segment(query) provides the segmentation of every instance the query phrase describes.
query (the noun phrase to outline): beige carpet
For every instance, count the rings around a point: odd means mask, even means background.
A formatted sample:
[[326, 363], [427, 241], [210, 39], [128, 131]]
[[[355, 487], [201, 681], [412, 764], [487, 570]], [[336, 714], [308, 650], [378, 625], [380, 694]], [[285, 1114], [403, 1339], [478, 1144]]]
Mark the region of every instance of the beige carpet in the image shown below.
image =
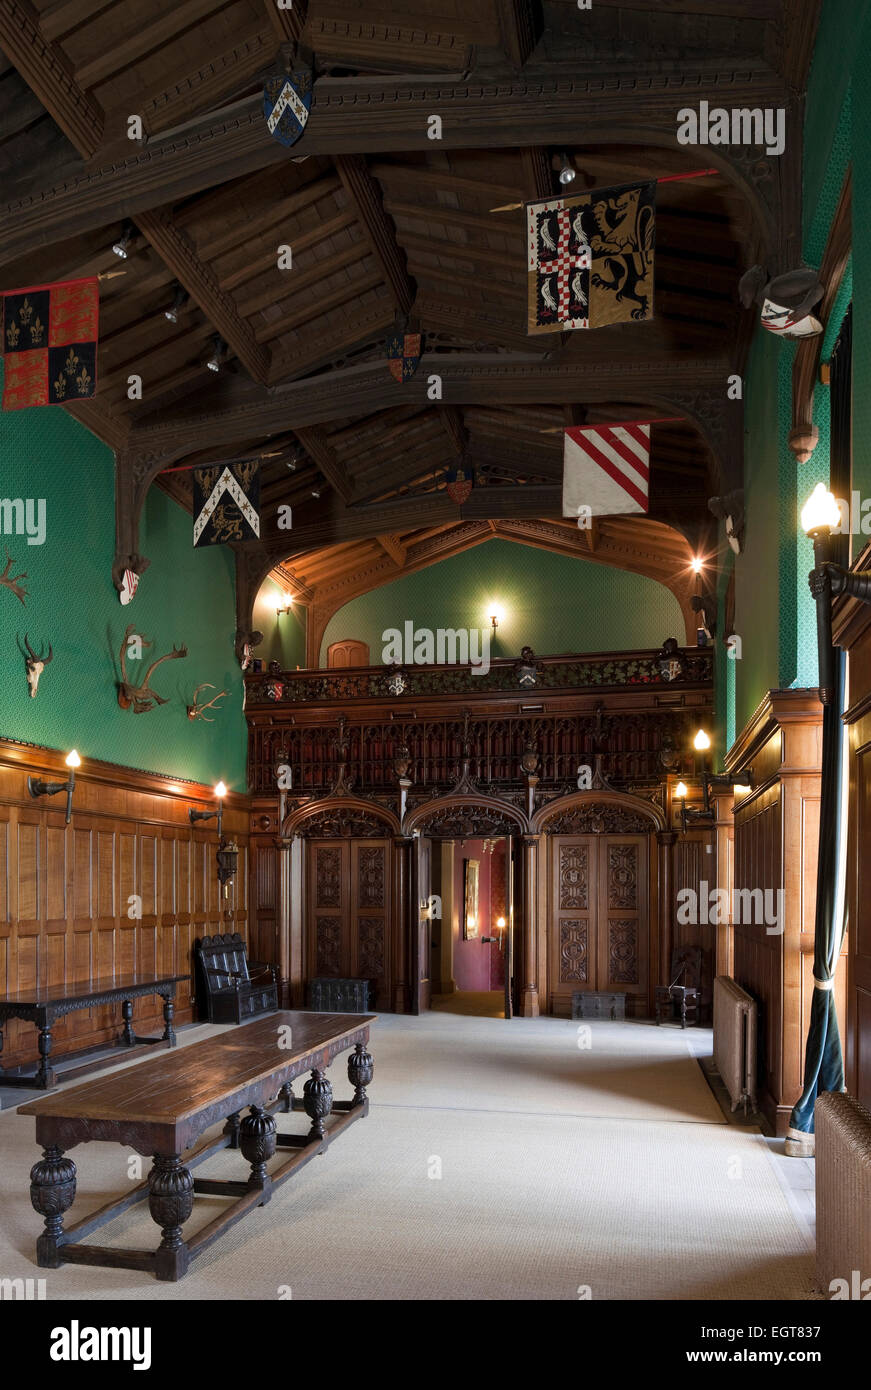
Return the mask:
[[[573, 1046], [577, 1025], [562, 1020], [487, 1020], [428, 1015], [419, 1020], [386, 1017], [372, 1029], [376, 1069], [371, 1114], [200, 1257], [180, 1285], [165, 1285], [139, 1273], [80, 1266], [39, 1272], [32, 1260], [40, 1223], [28, 1200], [28, 1169], [37, 1156], [32, 1120], [7, 1111], [0, 1116], [4, 1163], [0, 1172], [0, 1275], [45, 1278], [47, 1299], [276, 1299], [290, 1292], [294, 1299], [576, 1300], [587, 1286], [593, 1299], [803, 1299], [812, 1295], [812, 1256], [782, 1190], [759, 1134], [717, 1122], [711, 1109], [693, 1124], [688, 1116], [700, 1111], [685, 1034], [632, 1024], [594, 1024], [592, 1057]], [[81, 1177], [76, 1219], [126, 1189], [128, 1154], [118, 1146], [92, 1143], [72, 1151]], [[94, 1242], [153, 1248], [158, 1230], [142, 1205], [87, 1239]], [[647, 1090], [639, 1102], [618, 1090], [618, 1113], [600, 1119], [575, 1107], [593, 1102], [605, 1107], [608, 1075], [622, 1086], [632, 1074]], [[227, 1151], [214, 1156], [197, 1171], [220, 1177], [246, 1172], [241, 1154]], [[200, 1198], [187, 1233], [205, 1224], [222, 1204], [218, 1198]], [[656, 1116], [656, 1075], [670, 1097]], [[332, 1070], [337, 1096], [347, 1092], [339, 1061]], [[280, 1128], [303, 1129], [305, 1117], [279, 1117]]]
[[[595, 1022], [588, 1024], [553, 1018], [498, 1020], [438, 1013], [426, 1013], [414, 1022], [402, 1016], [386, 1015], [379, 1020], [373, 1048], [377, 1076], [370, 1095], [379, 1104], [514, 1111], [650, 1121], [726, 1124], [722, 1113], [690, 1049], [704, 1042], [710, 1054], [710, 1030], [687, 1030], [641, 1022]], [[413, 1028], [415, 1046], [409, 1051], [409, 1028]]]

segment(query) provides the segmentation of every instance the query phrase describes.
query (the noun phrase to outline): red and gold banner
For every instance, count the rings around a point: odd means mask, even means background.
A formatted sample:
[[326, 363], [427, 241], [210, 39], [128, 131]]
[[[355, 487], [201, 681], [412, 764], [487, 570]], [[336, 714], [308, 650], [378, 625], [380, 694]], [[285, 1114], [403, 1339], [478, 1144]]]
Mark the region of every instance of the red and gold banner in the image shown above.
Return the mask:
[[93, 398], [96, 391], [96, 354], [98, 334], [99, 287], [97, 277], [2, 292], [2, 350], [5, 366], [2, 409], [11, 410]]

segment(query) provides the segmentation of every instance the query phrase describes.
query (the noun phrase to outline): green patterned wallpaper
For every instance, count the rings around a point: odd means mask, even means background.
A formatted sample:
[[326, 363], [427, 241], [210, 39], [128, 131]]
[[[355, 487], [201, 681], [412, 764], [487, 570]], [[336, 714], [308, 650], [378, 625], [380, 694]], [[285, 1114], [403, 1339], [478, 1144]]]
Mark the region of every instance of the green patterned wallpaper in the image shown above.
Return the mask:
[[[58, 406], [0, 413], [0, 499], [45, 499], [46, 533], [44, 544], [28, 545], [25, 535], [0, 534], [1, 569], [8, 549], [14, 560], [13, 573], [27, 571], [25, 606], [6, 588], [0, 588], [0, 735], [63, 750], [76, 746], [83, 759], [93, 758], [211, 784], [220, 779], [239, 791], [245, 788], [245, 732], [240, 671], [234, 657], [234, 588], [232, 554], [223, 548], [193, 551], [190, 517], [157, 488], [149, 492], [141, 535], [141, 551], [152, 560], [131, 606], [122, 608], [110, 577], [114, 546], [114, 489], [112, 452]], [[185, 642], [188, 658], [162, 664], [155, 673], [154, 686], [170, 703], [139, 715], [120, 709], [117, 702], [118, 657], [122, 636], [129, 622], [155, 645], [142, 663], [130, 665], [131, 674], [145, 670], [149, 659]], [[27, 632], [34, 649], [51, 641], [55, 658], [42, 675], [36, 699], [29, 698], [23, 659], [16, 647]], [[198, 683], [206, 681], [230, 692], [211, 723], [187, 720], [186, 708]], [[8, 528], [8, 521], [0, 508], [0, 527]]]
[[[816, 386], [814, 416], [820, 439], [808, 465], [798, 465], [786, 442], [791, 425], [791, 375], [796, 346], [786, 341], [760, 341], [767, 336], [757, 329], [746, 378], [745, 480], [748, 522], [746, 550], [736, 564], [736, 629], [744, 637], [744, 656], [736, 671], [735, 718], [739, 732], [769, 687], [814, 687], [818, 680], [815, 614], [806, 579], [813, 562], [812, 546], [800, 526], [800, 509], [818, 481], [829, 481], [829, 388]], [[823, 360], [828, 359], [850, 302], [854, 302], [854, 439], [862, 442], [871, 423], [871, 314], [862, 311], [871, 301], [871, 176], [867, 154], [871, 138], [871, 0], [840, 0], [823, 8], [808, 86], [804, 148], [803, 255], [809, 265], [820, 265], [848, 165], [852, 163], [854, 184], [853, 253], [828, 323], [822, 347]], [[871, 462], [861, 445], [854, 452], [854, 487], [864, 496], [871, 494]], [[720, 681], [719, 719], [724, 724], [728, 697], [725, 681]], [[854, 553], [867, 538], [854, 537]]]
[[658, 647], [668, 635], [685, 642], [685, 626], [676, 597], [652, 579], [496, 538], [424, 570], [395, 581], [349, 602], [330, 620], [321, 645], [321, 662], [331, 641], [353, 638], [369, 643], [372, 664], [381, 663], [382, 632], [389, 627], [401, 628], [406, 619], [429, 629], [486, 627], [492, 598], [505, 609], [491, 653], [494, 657], [515, 656], [526, 643], [541, 655]]

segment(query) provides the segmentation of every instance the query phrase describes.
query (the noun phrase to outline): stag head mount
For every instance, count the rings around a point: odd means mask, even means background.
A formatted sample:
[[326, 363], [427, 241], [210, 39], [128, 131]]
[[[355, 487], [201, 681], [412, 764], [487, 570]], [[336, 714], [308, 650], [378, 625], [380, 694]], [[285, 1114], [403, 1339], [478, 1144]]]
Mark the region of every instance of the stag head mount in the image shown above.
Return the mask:
[[35, 653], [29, 643], [28, 635], [25, 633], [24, 643], [27, 653], [25, 657], [26, 676], [30, 697], [34, 699], [37, 695], [40, 677], [46, 666], [53, 658], [53, 650], [50, 642], [48, 648], [48, 653]]
[[187, 715], [189, 720], [201, 719], [205, 722], [214, 722], [214, 719], [206, 715], [204, 711], [213, 707], [216, 711], [222, 708], [216, 702], [229, 694], [228, 690], [223, 690], [206, 702], [200, 702], [199, 697], [200, 691], [207, 688], [216, 689], [212, 683], [201, 683], [195, 690], [192, 703], [187, 706]]
[[[157, 704], [162, 705], [168, 703], [168, 698], [163, 698], [152, 689], [150, 683], [153, 673], [163, 661], [184, 658], [188, 655], [186, 646], [175, 647], [168, 653], [152, 662], [141, 681], [136, 685], [128, 679], [126, 664], [128, 654], [133, 659], [141, 659], [142, 649], [154, 645], [136, 632], [135, 626], [131, 624], [126, 628], [120, 650], [121, 679], [118, 686], [118, 705], [125, 710], [132, 707], [135, 714], [149, 711]], [[134, 651], [135, 646], [140, 650]]]

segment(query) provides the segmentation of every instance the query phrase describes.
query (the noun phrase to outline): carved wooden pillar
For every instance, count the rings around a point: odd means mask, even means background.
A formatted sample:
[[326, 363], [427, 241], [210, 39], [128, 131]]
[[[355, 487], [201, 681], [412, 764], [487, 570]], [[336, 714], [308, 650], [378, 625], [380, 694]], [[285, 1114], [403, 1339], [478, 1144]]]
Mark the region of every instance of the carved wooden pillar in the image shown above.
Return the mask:
[[393, 840], [396, 853], [396, 886], [395, 909], [393, 921], [394, 941], [395, 977], [396, 982], [394, 994], [396, 1013], [408, 1013], [411, 1003], [411, 989], [417, 987], [417, 982], [410, 980], [409, 924], [411, 920], [410, 900], [412, 876], [412, 854], [414, 846], [414, 838], [402, 836]]
[[659, 849], [659, 908], [660, 930], [659, 968], [658, 983], [667, 985], [672, 951], [672, 848], [677, 838], [676, 832], [671, 830], [660, 830], [655, 833]]
[[278, 873], [276, 918], [281, 985], [281, 1007], [290, 1007], [291, 945], [291, 852], [293, 840], [282, 837], [276, 839], [278, 863]]
[[537, 859], [540, 837], [536, 835], [523, 835], [522, 840], [523, 868], [522, 878], [523, 886], [523, 974], [524, 982], [521, 993], [519, 1013], [525, 1017], [536, 1017], [540, 1014], [537, 963]]

